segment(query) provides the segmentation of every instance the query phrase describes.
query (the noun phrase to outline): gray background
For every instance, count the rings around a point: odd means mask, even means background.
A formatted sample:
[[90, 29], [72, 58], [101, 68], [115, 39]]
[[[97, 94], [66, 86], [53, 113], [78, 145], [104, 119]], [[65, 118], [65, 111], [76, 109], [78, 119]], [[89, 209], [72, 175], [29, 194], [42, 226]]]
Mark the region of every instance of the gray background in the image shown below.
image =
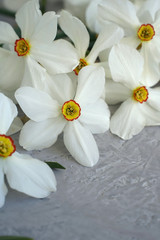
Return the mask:
[[[6, 198], [6, 202], [4, 207], [0, 209], [0, 235], [23, 235], [31, 237], [37, 240], [85, 240], [122, 240], [160, 240], [160, 133], [160, 127], [146, 127], [139, 135], [128, 141], [124, 141], [108, 132], [104, 134], [95, 136], [100, 152], [100, 158], [98, 164], [92, 168], [86, 168], [76, 163], [64, 146], [62, 134], [59, 138], [56, 144], [51, 148], [41, 151], [33, 151], [29, 153], [34, 157], [46, 161], [57, 161], [66, 167], [66, 170], [56, 170], [55, 173], [58, 185], [57, 192], [52, 194], [47, 199], [35, 199], [10, 189]], [[26, 153], [22, 148], [17, 146], [17, 152]], [[13, 138], [18, 146], [18, 133]], [[57, 1], [60, 6], [62, 1]]]

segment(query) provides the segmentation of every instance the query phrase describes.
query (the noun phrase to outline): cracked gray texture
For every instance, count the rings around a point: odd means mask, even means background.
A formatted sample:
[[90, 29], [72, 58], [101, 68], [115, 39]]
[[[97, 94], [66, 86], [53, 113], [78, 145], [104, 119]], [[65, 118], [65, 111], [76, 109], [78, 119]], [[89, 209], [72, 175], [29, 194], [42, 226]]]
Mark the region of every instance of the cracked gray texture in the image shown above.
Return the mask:
[[[160, 240], [160, 133], [160, 127], [147, 127], [138, 135], [128, 141], [124, 141], [108, 132], [107, 133], [95, 136], [99, 148], [100, 156], [98, 164], [92, 168], [88, 168], [81, 166], [73, 160], [63, 143], [63, 138], [61, 134], [56, 144], [50, 148], [42, 151], [33, 151], [29, 153], [34, 157], [46, 161], [56, 161], [65, 166], [67, 170], [58, 170], [54, 171], [57, 181], [57, 192], [52, 194], [47, 199], [35, 199], [28, 196], [9, 189], [4, 207], [0, 209], [0, 235], [22, 235], [31, 237], [35, 240], [52, 240], [56, 239], [61, 240], [126, 240]], [[27, 153], [19, 145], [16, 150], [22, 153]], [[61, 1], [57, 1], [56, 9], [60, 9]], [[18, 134], [13, 137], [18, 146]]]
[[[32, 156], [45, 161], [57, 161], [66, 167], [66, 170], [58, 170], [54, 171], [58, 183], [57, 192], [52, 194], [47, 198], [38, 200], [12, 190], [7, 194], [5, 206], [0, 211], [0, 235], [23, 235], [32, 237], [36, 240], [41, 240], [45, 239], [50, 240], [56, 239], [73, 240], [79, 240], [83, 239], [92, 240], [120, 240], [160, 240], [160, 210], [159, 206], [160, 194], [160, 151], [159, 147], [160, 139], [160, 127], [147, 127], [138, 135], [128, 141], [124, 141], [108, 132], [107, 133], [95, 136], [100, 152], [100, 158], [98, 164], [92, 168], [88, 168], [81, 166], [73, 160], [63, 143], [63, 137], [61, 135], [55, 145], [48, 149], [41, 151], [33, 151], [29, 152]], [[18, 146], [18, 133], [13, 137]], [[17, 147], [19, 152], [27, 152], [20, 147]]]

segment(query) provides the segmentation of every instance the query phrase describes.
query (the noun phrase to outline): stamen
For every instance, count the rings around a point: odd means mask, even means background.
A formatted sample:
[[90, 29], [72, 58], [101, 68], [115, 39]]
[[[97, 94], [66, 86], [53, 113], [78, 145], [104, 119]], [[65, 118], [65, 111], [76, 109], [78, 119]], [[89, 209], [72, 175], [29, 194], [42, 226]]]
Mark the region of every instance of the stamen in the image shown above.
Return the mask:
[[0, 135], [0, 157], [4, 157], [5, 158], [9, 156], [10, 156], [15, 152], [16, 148], [13, 141], [11, 137], [4, 135]]
[[17, 53], [18, 56], [24, 56], [28, 54], [30, 50], [30, 46], [28, 41], [23, 38], [21, 38], [15, 41], [15, 48], [14, 48]]
[[148, 92], [148, 91], [145, 86], [140, 87], [136, 88], [133, 92], [133, 96], [134, 100], [135, 100], [141, 103], [146, 102], [148, 98], [149, 93]]
[[86, 59], [80, 59], [79, 65], [72, 71], [74, 71], [76, 75], [78, 75], [80, 70], [84, 67], [88, 65], [88, 63], [84, 60]]
[[155, 32], [154, 27], [150, 24], [142, 24], [137, 33], [140, 40], [143, 41], [149, 41], [154, 38]]
[[63, 115], [64, 116], [66, 120], [71, 121], [78, 119], [81, 114], [81, 109], [78, 103], [77, 104], [74, 100], [70, 100], [70, 101], [65, 102], [62, 107], [62, 111]]

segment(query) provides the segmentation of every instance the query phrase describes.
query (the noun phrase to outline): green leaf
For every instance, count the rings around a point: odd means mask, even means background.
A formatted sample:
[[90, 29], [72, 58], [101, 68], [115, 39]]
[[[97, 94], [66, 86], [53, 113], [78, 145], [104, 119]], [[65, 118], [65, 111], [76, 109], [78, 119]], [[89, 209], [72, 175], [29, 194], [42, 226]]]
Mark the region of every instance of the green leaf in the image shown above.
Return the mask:
[[44, 162], [47, 163], [50, 168], [55, 169], [55, 168], [60, 169], [67, 169], [58, 163], [56, 162]]
[[0, 240], [34, 240], [32, 239], [27, 237], [15, 236], [0, 236]]

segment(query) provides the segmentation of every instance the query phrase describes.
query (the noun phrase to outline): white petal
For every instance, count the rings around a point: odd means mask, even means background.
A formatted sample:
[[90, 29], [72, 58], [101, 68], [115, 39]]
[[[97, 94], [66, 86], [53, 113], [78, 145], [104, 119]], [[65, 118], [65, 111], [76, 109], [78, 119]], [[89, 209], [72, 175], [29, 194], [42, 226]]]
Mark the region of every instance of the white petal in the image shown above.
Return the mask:
[[138, 12], [137, 13], [138, 16], [141, 22], [146, 23], [152, 23], [154, 21], [155, 17], [155, 15], [158, 9], [160, 9], [160, 4], [159, 0], [149, 0], [145, 1], [142, 1], [141, 6]]
[[79, 121], [88, 129], [94, 134], [107, 132], [106, 131], [109, 129], [110, 116], [110, 112], [106, 103], [101, 99], [98, 100], [98, 101], [93, 104], [90, 104], [86, 106], [82, 109], [81, 116], [79, 117]]
[[16, 21], [21, 30], [22, 37], [28, 40], [29, 40], [34, 31], [36, 27], [36, 26], [40, 20], [40, 18], [42, 15], [40, 10], [39, 9], [39, 1], [37, 0], [31, 0], [33, 1], [29, 1], [20, 8], [16, 14]]
[[15, 117], [16, 117], [18, 112], [17, 113], [17, 109], [14, 103], [7, 97], [1, 93], [0, 94], [0, 111], [1, 115], [0, 120], [0, 134], [6, 134], [6, 133], [8, 130]]
[[31, 45], [34, 44], [36, 45], [37, 42], [43, 44], [51, 44], [54, 39], [56, 35], [57, 31], [57, 15], [56, 17], [55, 12], [47, 12], [41, 17], [39, 21], [31, 38]]
[[114, 23], [117, 25], [118, 25], [123, 28], [127, 36], [128, 35], [133, 34], [133, 33], [137, 27], [138, 26], [140, 25], [139, 21], [136, 15], [136, 10], [134, 6], [130, 1], [126, 0], [116, 0], [112, 1], [108, 0], [104, 0], [99, 6], [99, 17], [102, 22], [105, 21]]
[[78, 76], [78, 83], [77, 92], [75, 97], [75, 101], [80, 104], [80, 106], [96, 102], [101, 96], [103, 92], [105, 83], [105, 73], [103, 68], [102, 67], [88, 66], [81, 70]]
[[16, 117], [13, 121], [9, 129], [10, 130], [8, 130], [6, 135], [8, 135], [9, 136], [14, 134], [18, 132], [22, 129], [23, 125], [23, 124], [20, 118], [18, 117]]
[[31, 57], [29, 56], [25, 58], [25, 67], [23, 79], [21, 85], [22, 86], [28, 86], [36, 88], [42, 90], [44, 90], [45, 86], [46, 73], [46, 69], [44, 68]]
[[120, 42], [120, 41], [124, 34], [122, 29], [114, 25], [108, 25], [106, 28], [102, 29], [92, 49], [86, 59], [88, 61], [86, 62], [92, 63], [96, 60], [100, 52], [108, 48], [109, 48], [115, 44]]
[[89, 35], [87, 30], [84, 24], [77, 18], [73, 16], [68, 12], [63, 10], [64, 11], [61, 11], [59, 22], [60, 26], [67, 36], [71, 39], [75, 46], [78, 51], [79, 55], [80, 58], [84, 58], [89, 45]]
[[28, 155], [20, 154], [16, 152], [12, 155], [12, 156], [6, 159], [5, 168], [6, 166], [6, 176], [9, 184], [11, 188], [12, 188], [19, 191], [36, 198], [43, 198], [48, 196], [51, 192], [56, 191], [56, 180], [54, 174], [47, 164], [37, 159], [35, 159]]
[[[159, 81], [160, 77], [160, 73], [159, 64], [160, 60], [158, 58], [157, 54], [158, 50], [156, 46], [156, 44], [154, 44], [154, 39], [151, 40], [151, 41], [147, 43], [143, 43], [141, 50], [141, 53], [144, 58], [144, 68], [143, 73], [141, 77], [141, 83], [147, 86], [153, 86]], [[159, 43], [160, 45], [160, 40]], [[159, 56], [160, 58], [160, 53]]]
[[16, 91], [15, 96], [19, 104], [25, 113], [28, 117], [35, 121], [42, 121], [49, 118], [57, 117], [59, 114], [59, 106], [57, 102], [57, 101], [54, 100], [46, 93], [37, 89], [29, 87], [23, 87], [21, 88], [20, 88]]
[[117, 82], [121, 82], [129, 88], [133, 89], [139, 85], [140, 77], [142, 73], [143, 69], [143, 65], [144, 61], [143, 58], [138, 51], [131, 47], [121, 44], [118, 45], [113, 47], [110, 53], [109, 58], [109, 64], [113, 80]]
[[156, 111], [158, 110], [154, 108], [156, 106], [154, 105], [153, 104], [153, 108], [148, 101], [147, 102], [143, 104], [143, 106], [142, 111], [141, 111], [144, 116], [146, 121], [145, 125], [148, 126], [160, 125], [160, 111]]
[[5, 43], [14, 44], [17, 39], [19, 39], [19, 38], [15, 32], [11, 25], [5, 22], [0, 21], [0, 44], [3, 43]]
[[155, 87], [157, 88], [149, 88], [148, 90], [149, 94], [147, 102], [151, 107], [158, 111], [160, 111], [160, 87]]
[[5, 202], [5, 197], [8, 191], [8, 190], [4, 181], [4, 177], [3, 166], [3, 161], [5, 160], [0, 160], [0, 208], [3, 207], [3, 206]]
[[79, 163], [84, 166], [91, 167], [95, 165], [98, 161], [99, 157], [99, 153], [98, 150], [97, 145], [90, 131], [86, 128], [84, 128], [78, 120], [76, 120], [72, 122], [69, 122], [66, 126], [64, 130], [64, 143], [66, 147], [75, 160]]
[[53, 99], [56, 99], [59, 104], [62, 105], [64, 104], [64, 102], [68, 101], [74, 98], [75, 94], [75, 90], [72, 81], [67, 74], [56, 74], [58, 75], [47, 76], [46, 81], [47, 86], [48, 84], [48, 89], [49, 95], [53, 97]]
[[135, 135], [137, 134], [144, 128], [145, 124], [145, 117], [141, 111], [141, 104], [131, 99], [129, 99], [122, 103], [121, 105], [118, 109], [114, 114], [111, 119], [110, 125], [110, 129], [112, 133], [117, 135], [123, 139], [126, 140], [131, 138]]
[[93, 0], [95, 1], [90, 1], [90, 3], [86, 10], [86, 23], [88, 28], [93, 32], [99, 33], [100, 27], [100, 25], [98, 21], [98, 3], [102, 2], [100, 1], [102, 0]]
[[141, 42], [139, 38], [138, 39], [137, 35], [134, 35], [130, 37], [125, 37], [121, 39], [120, 43], [125, 44], [136, 49], [140, 44]]
[[22, 5], [28, 1], [29, 0], [15, 0], [17, 1], [13, 0], [15, 1], [11, 0], [3, 0], [3, 4], [5, 8], [9, 9], [11, 11], [16, 12]]
[[123, 85], [123, 84], [115, 82], [111, 80], [107, 79], [105, 87], [106, 102], [109, 104], [116, 104], [124, 101], [131, 97], [133, 93], [130, 89]]
[[24, 71], [24, 59], [20, 57], [17, 56], [16, 53], [0, 48], [0, 71], [1, 75], [0, 80], [0, 88], [11, 91], [16, 89], [19, 87], [23, 77]]
[[56, 142], [58, 135], [62, 132], [64, 127], [66, 123], [66, 120], [62, 117], [64, 116], [60, 116], [60, 117], [46, 120], [41, 122], [28, 121], [24, 126], [21, 131], [20, 136], [19, 142], [22, 147], [28, 150], [39, 150], [50, 147], [51, 146]]
[[79, 59], [75, 48], [68, 42], [66, 40], [60, 39], [62, 40], [57, 40], [52, 43], [52, 44], [45, 46], [47, 45], [38, 45], [32, 49], [32, 54], [37, 61], [44, 67], [45, 67], [50, 74], [55, 74], [71, 72], [79, 63]]

